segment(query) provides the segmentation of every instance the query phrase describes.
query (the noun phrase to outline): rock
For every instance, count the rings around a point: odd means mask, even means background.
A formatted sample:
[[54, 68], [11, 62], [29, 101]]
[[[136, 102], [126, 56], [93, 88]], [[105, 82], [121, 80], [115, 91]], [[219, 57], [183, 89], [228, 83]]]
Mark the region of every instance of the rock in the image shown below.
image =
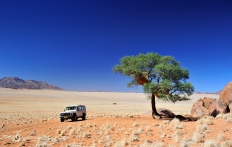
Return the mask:
[[223, 113], [225, 114], [226, 113], [229, 111], [228, 107], [225, 102], [224, 102], [221, 100], [217, 100], [215, 101], [210, 105], [209, 110], [209, 115], [214, 116], [212, 117], [216, 117], [218, 114]]
[[230, 113], [232, 113], [232, 103], [230, 103], [228, 107], [229, 107]]
[[186, 119], [184, 116], [180, 115], [176, 115], [175, 118], [179, 119], [181, 121], [187, 120]]
[[163, 118], [174, 118], [176, 116], [171, 110], [163, 108], [158, 108], [157, 111], [161, 116]]
[[219, 100], [222, 100], [223, 101], [228, 105], [232, 103], [232, 82], [231, 82], [227, 84], [222, 91], [220, 95]]
[[203, 106], [208, 109], [209, 109], [209, 107], [215, 100], [216, 99], [205, 97], [203, 99]]
[[203, 102], [202, 101], [198, 101], [194, 103], [191, 110], [190, 114], [192, 117], [196, 117], [199, 118], [205, 116], [203, 115], [207, 115], [208, 111], [208, 109], [203, 106]]
[[208, 112], [210, 105], [216, 100], [212, 98], [205, 97], [205, 98], [197, 100], [193, 105], [190, 113], [190, 116], [194, 118], [201, 118], [201, 117], [209, 115], [209, 112]]

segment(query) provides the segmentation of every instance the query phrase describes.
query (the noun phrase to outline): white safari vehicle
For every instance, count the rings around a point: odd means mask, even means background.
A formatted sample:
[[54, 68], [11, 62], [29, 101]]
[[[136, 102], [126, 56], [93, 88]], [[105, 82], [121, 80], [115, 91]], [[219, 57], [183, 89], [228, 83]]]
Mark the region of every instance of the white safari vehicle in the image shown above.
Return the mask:
[[70, 105], [72, 106], [67, 106], [64, 110], [64, 112], [61, 112], [60, 115], [60, 121], [63, 122], [65, 121], [63, 120], [72, 119], [70, 120], [75, 121], [79, 118], [83, 118], [81, 119], [84, 120], [86, 119], [86, 109], [85, 105]]

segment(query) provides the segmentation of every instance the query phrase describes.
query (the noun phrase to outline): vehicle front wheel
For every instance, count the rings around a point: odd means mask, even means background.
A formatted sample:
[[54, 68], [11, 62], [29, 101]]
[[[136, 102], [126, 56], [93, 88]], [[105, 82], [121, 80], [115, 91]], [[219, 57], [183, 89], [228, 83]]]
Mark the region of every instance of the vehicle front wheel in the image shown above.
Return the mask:
[[64, 122], [64, 118], [60, 118], [60, 121], [63, 122]]
[[83, 114], [82, 116], [82, 120], [86, 120], [86, 114]]

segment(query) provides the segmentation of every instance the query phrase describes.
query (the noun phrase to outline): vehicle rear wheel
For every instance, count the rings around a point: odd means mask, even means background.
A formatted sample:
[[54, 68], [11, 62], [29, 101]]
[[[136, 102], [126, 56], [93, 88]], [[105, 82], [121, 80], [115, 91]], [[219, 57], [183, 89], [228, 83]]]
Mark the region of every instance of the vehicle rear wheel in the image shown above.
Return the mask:
[[82, 116], [82, 120], [86, 120], [86, 114], [83, 114]]
[[72, 118], [72, 121], [76, 121], [77, 119], [76, 115], [74, 114]]
[[60, 118], [60, 121], [63, 122], [64, 122], [64, 118]]

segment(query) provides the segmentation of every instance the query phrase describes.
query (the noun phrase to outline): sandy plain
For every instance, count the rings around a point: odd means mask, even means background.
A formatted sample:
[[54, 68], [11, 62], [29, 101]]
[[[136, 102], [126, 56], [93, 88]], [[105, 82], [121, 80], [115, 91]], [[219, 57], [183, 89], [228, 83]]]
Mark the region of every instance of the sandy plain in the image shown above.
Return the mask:
[[[217, 118], [208, 117], [192, 122], [181, 122], [176, 119], [170, 120], [158, 120], [154, 119], [149, 115], [151, 110], [150, 100], [146, 100], [146, 96], [142, 93], [128, 93], [106, 92], [80, 92], [62, 91], [40, 90], [16, 90], [1, 88], [0, 91], [0, 146], [45, 146], [70, 146], [74, 147], [85, 146], [110, 147], [137, 146], [141, 147], [158, 146], [208, 146], [212, 145], [223, 146], [232, 146], [232, 143], [228, 140], [232, 140], [231, 134], [232, 130], [232, 114], [219, 115]], [[173, 103], [165, 102], [157, 100], [157, 108], [167, 108], [171, 110], [176, 114], [189, 114], [193, 103], [200, 98], [209, 97], [218, 99], [220, 95], [206, 94], [193, 94], [190, 101]], [[74, 122], [68, 121], [61, 123], [59, 119], [59, 113], [68, 105], [74, 104], [84, 104], [87, 108], [87, 118], [84, 122], [80, 119]]]

